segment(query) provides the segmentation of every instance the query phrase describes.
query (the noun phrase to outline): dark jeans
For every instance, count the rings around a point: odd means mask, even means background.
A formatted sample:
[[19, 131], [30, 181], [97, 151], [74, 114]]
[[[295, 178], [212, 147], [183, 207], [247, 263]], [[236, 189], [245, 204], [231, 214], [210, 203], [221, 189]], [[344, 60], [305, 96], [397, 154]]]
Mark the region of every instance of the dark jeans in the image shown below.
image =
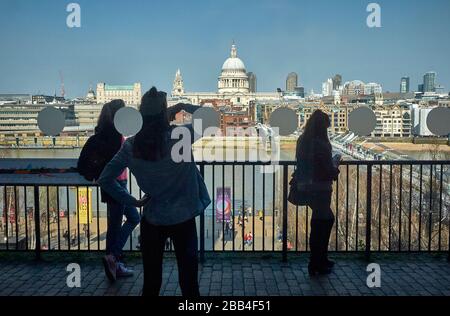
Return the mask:
[[311, 207], [312, 211], [310, 230], [310, 237], [309, 241], [310, 247], [310, 261], [312, 265], [319, 266], [324, 266], [328, 260], [327, 255], [330, 235], [334, 222], [334, 218], [335, 218], [330, 206], [331, 202], [331, 191], [320, 191], [312, 193], [308, 205]]
[[142, 295], [147, 296], [158, 296], [159, 294], [162, 282], [162, 272], [163, 256], [166, 240], [170, 237], [173, 243], [178, 266], [179, 282], [183, 297], [195, 297], [199, 296], [198, 274], [198, 247], [196, 223], [194, 218], [185, 222], [179, 224], [167, 226], [159, 226], [151, 224], [143, 218], [141, 221], [141, 249], [143, 257], [144, 277], [144, 282]]
[[[122, 250], [134, 228], [139, 224], [140, 216], [135, 206], [124, 205], [117, 202], [107, 202], [107, 209], [108, 223], [106, 239], [106, 253], [114, 255], [118, 260], [122, 253]], [[126, 181], [119, 181], [126, 189]], [[124, 214], [126, 218], [126, 222], [122, 225]]]

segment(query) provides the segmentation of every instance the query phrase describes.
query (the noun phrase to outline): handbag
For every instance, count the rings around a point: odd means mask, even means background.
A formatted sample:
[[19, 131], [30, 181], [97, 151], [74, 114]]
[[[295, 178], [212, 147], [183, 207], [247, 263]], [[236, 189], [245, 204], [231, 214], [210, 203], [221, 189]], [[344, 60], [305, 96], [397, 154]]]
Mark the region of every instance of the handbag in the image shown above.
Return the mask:
[[299, 206], [304, 206], [308, 205], [310, 199], [313, 179], [314, 161], [314, 142], [312, 142], [310, 146], [308, 146], [304, 149], [306, 153], [306, 157], [300, 159], [299, 149], [297, 144], [296, 155], [297, 167], [293, 173], [289, 185], [290, 185], [288, 197], [288, 201], [294, 205]]
[[302, 183], [301, 185], [297, 179], [296, 174], [295, 172], [294, 172], [290, 181], [289, 184], [290, 185], [288, 197], [288, 201], [294, 205], [299, 206], [305, 206], [307, 205], [309, 200], [310, 192], [308, 189], [308, 185]]

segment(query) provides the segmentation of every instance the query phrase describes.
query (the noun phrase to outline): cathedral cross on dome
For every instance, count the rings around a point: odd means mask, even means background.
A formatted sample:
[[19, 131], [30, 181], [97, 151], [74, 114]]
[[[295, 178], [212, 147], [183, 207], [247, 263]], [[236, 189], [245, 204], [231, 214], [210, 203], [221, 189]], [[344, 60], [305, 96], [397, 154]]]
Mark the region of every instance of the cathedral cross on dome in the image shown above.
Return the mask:
[[237, 51], [235, 43], [234, 45], [234, 40], [231, 48], [231, 58], [236, 58], [237, 56]]

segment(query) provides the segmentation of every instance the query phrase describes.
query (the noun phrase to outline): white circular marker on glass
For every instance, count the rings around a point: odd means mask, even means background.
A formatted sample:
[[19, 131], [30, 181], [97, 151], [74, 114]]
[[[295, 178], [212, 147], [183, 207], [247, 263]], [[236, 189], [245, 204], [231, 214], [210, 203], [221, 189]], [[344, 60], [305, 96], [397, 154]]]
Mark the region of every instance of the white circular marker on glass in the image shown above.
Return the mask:
[[132, 107], [123, 107], [117, 111], [114, 117], [114, 125], [117, 131], [126, 137], [131, 136], [137, 134], [141, 130], [143, 123], [142, 115], [138, 110]]
[[52, 106], [48, 106], [39, 112], [37, 119], [38, 127], [45, 135], [50, 136], [57, 136], [63, 129], [65, 125], [65, 119], [64, 115], [62, 111]]

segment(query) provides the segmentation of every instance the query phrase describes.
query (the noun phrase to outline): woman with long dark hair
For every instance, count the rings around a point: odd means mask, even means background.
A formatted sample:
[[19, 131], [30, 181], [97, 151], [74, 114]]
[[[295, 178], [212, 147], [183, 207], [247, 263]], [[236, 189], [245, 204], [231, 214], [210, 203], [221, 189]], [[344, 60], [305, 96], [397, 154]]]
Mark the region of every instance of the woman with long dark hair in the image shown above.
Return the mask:
[[[107, 204], [107, 215], [106, 254], [103, 259], [105, 273], [111, 281], [115, 281], [117, 277], [125, 277], [133, 275], [133, 271], [125, 266], [122, 260], [122, 250], [130, 235], [141, 219], [135, 206], [123, 204], [120, 200], [115, 199], [101, 188], [101, 201]], [[95, 128], [95, 134], [102, 139], [102, 144], [107, 144], [106, 148], [99, 148], [102, 152], [98, 154], [107, 156], [110, 161], [120, 149], [125, 140], [123, 136], [117, 131], [114, 125], [114, 117], [117, 111], [126, 105], [122, 99], [117, 99], [109, 102], [104, 105], [99, 116], [97, 125]], [[127, 171], [125, 167], [115, 179], [116, 183], [126, 190], [127, 186]], [[123, 216], [127, 218], [123, 224]]]
[[332, 182], [337, 179], [339, 172], [338, 167], [340, 156], [332, 157], [332, 148], [328, 136], [327, 130], [330, 126], [330, 121], [328, 115], [317, 109], [310, 117], [305, 126], [304, 131], [297, 141], [296, 156], [297, 164], [296, 173], [297, 181], [303, 189], [307, 196], [307, 204], [312, 210], [310, 237], [309, 241], [311, 254], [308, 269], [310, 275], [330, 273], [335, 262], [328, 260], [327, 253], [329, 240], [334, 221], [334, 215], [331, 209]]
[[[144, 277], [143, 295], [159, 295], [162, 279], [162, 270], [163, 254], [167, 237], [172, 239], [177, 260], [179, 275], [179, 282], [183, 296], [199, 296], [198, 275], [198, 244], [195, 217], [205, 210], [210, 201], [206, 187], [192, 156], [193, 129], [189, 126], [174, 126], [169, 124], [169, 117], [173, 116], [173, 109], [170, 114], [167, 107], [166, 94], [154, 88], [144, 94], [139, 111], [143, 118], [143, 125], [139, 133], [127, 140], [121, 149], [103, 171], [98, 182], [107, 192], [117, 199], [128, 205], [136, 205], [141, 202], [137, 200], [113, 180], [123, 168], [128, 167], [135, 176], [138, 185], [150, 198], [144, 207], [143, 217], [141, 221], [141, 249], [143, 257]], [[189, 132], [189, 139], [181, 139], [182, 143], [187, 141], [191, 159], [179, 161], [173, 157], [173, 152], [180, 154], [174, 145], [181, 141], [172, 138], [174, 128], [179, 128]], [[182, 110], [177, 105], [175, 111]]]

